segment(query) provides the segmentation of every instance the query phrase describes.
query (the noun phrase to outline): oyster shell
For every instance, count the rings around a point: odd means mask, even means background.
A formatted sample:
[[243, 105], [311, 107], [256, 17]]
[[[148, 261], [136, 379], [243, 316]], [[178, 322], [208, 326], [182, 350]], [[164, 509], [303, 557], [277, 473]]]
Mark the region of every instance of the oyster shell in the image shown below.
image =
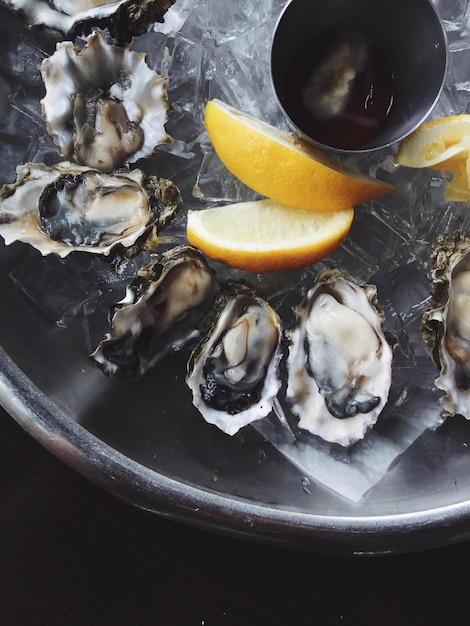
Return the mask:
[[422, 316], [422, 335], [425, 342], [432, 350], [432, 358], [440, 373], [435, 382], [437, 388], [442, 390], [446, 393], [440, 400], [447, 416], [459, 414], [470, 420], [470, 235], [464, 231], [458, 230], [452, 233], [439, 235], [433, 243], [432, 254], [432, 268], [430, 288], [431, 298]]
[[127, 288], [125, 297], [113, 309], [110, 315], [111, 330], [93, 353], [91, 357], [106, 374], [138, 380], [167, 354], [179, 350], [198, 339], [201, 321], [213, 305], [217, 287], [215, 275], [200, 252], [194, 248], [182, 245], [172, 249], [160, 255], [151, 255], [151, 261], [141, 268], [136, 278]]
[[193, 402], [206, 421], [217, 426], [231, 436], [244, 426], [269, 414], [281, 385], [279, 367], [282, 354], [282, 343], [283, 331], [280, 319], [269, 303], [247, 286], [230, 282], [217, 300], [209, 330], [194, 350], [188, 363], [187, 384], [193, 393]]
[[126, 248], [144, 246], [149, 240], [154, 248], [156, 244], [156, 233], [163, 228], [182, 206], [182, 200], [178, 189], [171, 181], [153, 176], [146, 177], [141, 170], [123, 171], [108, 174], [68, 162], [62, 162], [50, 167], [43, 164], [28, 163], [17, 166], [17, 179], [15, 183], [4, 185], [0, 190], [0, 234], [8, 245], [15, 241], [27, 243], [38, 249], [44, 255], [55, 253], [63, 258], [74, 251], [78, 251], [106, 255], [118, 244]]
[[157, 74], [149, 68], [145, 61], [146, 54], [129, 50], [129, 45], [119, 46], [108, 44], [100, 32], [96, 31], [88, 37], [85, 46], [78, 51], [72, 42], [59, 42], [53, 55], [42, 61], [41, 71], [46, 93], [41, 102], [49, 133], [58, 147], [60, 154], [66, 159], [104, 171], [109, 171], [152, 155], [158, 145], [172, 142], [165, 129], [169, 108], [166, 91], [167, 78]]
[[116, 37], [128, 39], [133, 35], [137, 35], [146, 31], [149, 24], [157, 21], [163, 22], [166, 11], [174, 4], [175, 0], [3, 0], [3, 4], [22, 15], [29, 26], [44, 26], [64, 33], [88, 30], [93, 26], [100, 25], [106, 25], [112, 34]]
[[307, 293], [304, 301], [297, 311], [297, 323], [290, 333], [289, 355], [287, 360], [288, 374], [287, 398], [292, 407], [293, 413], [299, 417], [298, 426], [326, 440], [346, 447], [363, 438], [367, 430], [375, 424], [387, 401], [391, 384], [392, 347], [382, 328], [384, 319], [383, 312], [377, 303], [377, 288], [372, 285], [359, 285], [339, 269], [327, 269], [319, 274], [314, 285]]

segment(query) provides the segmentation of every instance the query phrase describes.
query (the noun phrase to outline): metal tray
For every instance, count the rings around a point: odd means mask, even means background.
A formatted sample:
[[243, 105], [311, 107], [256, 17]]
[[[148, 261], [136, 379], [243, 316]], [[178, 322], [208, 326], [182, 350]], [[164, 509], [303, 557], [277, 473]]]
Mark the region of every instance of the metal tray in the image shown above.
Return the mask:
[[[383, 478], [357, 503], [350, 502], [314, 480], [309, 480], [272, 445], [253, 431], [231, 439], [195, 416], [189, 392], [184, 385], [185, 355], [171, 356], [163, 369], [139, 383], [107, 379], [88, 358], [80, 328], [61, 327], [13, 282], [11, 275], [31, 259], [40, 263], [40, 258], [20, 243], [6, 247], [0, 243], [2, 305], [0, 311], [0, 402], [10, 415], [47, 449], [96, 484], [139, 507], [184, 522], [256, 540], [343, 554], [369, 554], [415, 551], [470, 538], [470, 452], [468, 448], [470, 424], [460, 417], [448, 420], [436, 430], [426, 430], [393, 464]], [[17, 18], [0, 8], [3, 54], [12, 54], [20, 37], [35, 37], [53, 47], [45, 35], [27, 32]]]

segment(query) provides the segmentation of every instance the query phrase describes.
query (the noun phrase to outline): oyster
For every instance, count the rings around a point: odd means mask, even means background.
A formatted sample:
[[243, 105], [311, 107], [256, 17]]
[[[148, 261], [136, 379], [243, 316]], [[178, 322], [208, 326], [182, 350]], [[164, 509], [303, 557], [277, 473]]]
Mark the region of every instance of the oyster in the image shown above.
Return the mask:
[[296, 326], [291, 331], [288, 361], [288, 383], [286, 396], [292, 406], [292, 410], [299, 418], [298, 426], [326, 440], [346, 447], [364, 437], [367, 430], [374, 425], [388, 398], [391, 382], [392, 347], [382, 328], [384, 319], [382, 309], [378, 306], [376, 288], [372, 285], [359, 285], [338, 269], [327, 269], [320, 273], [299, 309]]
[[280, 319], [269, 303], [247, 286], [230, 282], [217, 301], [209, 330], [193, 352], [189, 361], [186, 381], [193, 394], [193, 402], [207, 422], [215, 425], [231, 436], [244, 426], [269, 414], [281, 384], [279, 372], [283, 331]]
[[150, 262], [141, 268], [137, 276], [127, 289], [124, 299], [115, 306], [110, 315], [111, 330], [91, 356], [105, 374], [138, 380], [168, 353], [180, 350], [198, 338], [201, 321], [213, 305], [217, 287], [215, 275], [200, 252], [190, 246], [183, 245], [172, 249], [160, 255], [152, 255]]
[[435, 382], [437, 388], [443, 390], [445, 394], [440, 401], [447, 415], [459, 414], [470, 420], [470, 235], [460, 229], [452, 233], [439, 235], [434, 242], [432, 252], [432, 269], [430, 289], [431, 299], [424, 312], [422, 319], [422, 338], [432, 349], [432, 357], [440, 373]]
[[146, 177], [141, 170], [123, 171], [108, 174], [68, 162], [61, 162], [51, 167], [41, 164], [27, 163], [17, 167], [17, 179], [15, 183], [4, 185], [0, 190], [0, 234], [8, 245], [15, 241], [27, 243], [38, 249], [42, 254], [56, 253], [63, 258], [73, 251], [79, 251], [107, 255], [118, 244], [127, 248], [150, 241], [152, 246], [156, 246], [156, 233], [163, 228], [182, 206], [182, 200], [178, 189], [171, 181], [153, 176]]
[[49, 133], [58, 147], [60, 154], [66, 159], [104, 171], [109, 171], [152, 155], [158, 145], [172, 142], [164, 127], [168, 117], [169, 106], [166, 93], [167, 78], [157, 74], [145, 63], [145, 54], [131, 51], [128, 45], [120, 46], [108, 44], [100, 32], [95, 30], [88, 38], [84, 47], [77, 51], [72, 42], [61, 42], [57, 44], [55, 53], [42, 61], [41, 70], [46, 92], [41, 102]]
[[162, 23], [166, 12], [176, 0], [3, 0], [3, 4], [22, 15], [29, 26], [44, 26], [64, 33], [77, 32], [81, 29], [89, 31], [92, 26], [101, 25], [106, 25], [112, 34], [116, 37], [128, 39], [133, 35], [137, 35], [146, 31], [149, 24], [157, 21]]

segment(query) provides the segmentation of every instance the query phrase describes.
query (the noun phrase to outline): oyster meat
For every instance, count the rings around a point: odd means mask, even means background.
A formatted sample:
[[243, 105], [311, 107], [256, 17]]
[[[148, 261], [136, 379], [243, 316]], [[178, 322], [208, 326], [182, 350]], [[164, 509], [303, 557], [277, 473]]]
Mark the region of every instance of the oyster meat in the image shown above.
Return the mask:
[[459, 414], [470, 420], [470, 234], [459, 230], [452, 233], [439, 235], [434, 242], [432, 253], [432, 270], [430, 287], [431, 299], [424, 312], [422, 320], [422, 334], [424, 342], [431, 347], [433, 360], [439, 370], [439, 375], [435, 382], [437, 388], [442, 390], [446, 393], [440, 400], [446, 414], [452, 416]]
[[105, 374], [137, 380], [169, 353], [181, 350], [199, 337], [201, 322], [213, 305], [217, 288], [216, 276], [200, 252], [190, 246], [183, 245], [172, 249], [160, 255], [152, 255], [150, 262], [141, 268], [137, 276], [127, 289], [124, 299], [114, 307], [110, 315], [111, 330], [91, 356]]
[[229, 282], [217, 300], [209, 330], [194, 350], [188, 363], [187, 384], [193, 393], [193, 402], [206, 421], [217, 426], [231, 436], [244, 426], [269, 414], [281, 385], [279, 369], [282, 352], [283, 331], [280, 318], [266, 300], [245, 285]]
[[115, 37], [129, 39], [133, 35], [137, 35], [146, 31], [149, 24], [156, 22], [163, 22], [166, 11], [174, 4], [175, 0], [2, 0], [3, 4], [22, 15], [29, 26], [44, 26], [63, 33], [74, 32], [81, 30], [89, 30], [92, 26], [105, 25]]
[[102, 33], [95, 31], [88, 37], [85, 46], [78, 51], [72, 42], [59, 42], [53, 55], [42, 61], [41, 72], [46, 92], [41, 104], [47, 124], [47, 129], [64, 158], [103, 171], [109, 171], [152, 155], [158, 145], [172, 142], [165, 129], [169, 108], [166, 91], [167, 78], [155, 73], [145, 62], [145, 54], [131, 51], [128, 45], [118, 46], [107, 43]]
[[63, 257], [74, 251], [79, 251], [107, 255], [118, 244], [126, 248], [139, 245], [143, 246], [149, 241], [155, 247], [157, 232], [167, 224], [182, 206], [182, 200], [178, 189], [171, 181], [153, 176], [145, 176], [141, 170], [123, 171], [108, 174], [68, 162], [61, 162], [51, 167], [35, 163], [27, 163], [17, 167], [17, 179], [15, 183], [4, 185], [0, 190], [0, 234], [8, 245], [15, 241], [20, 241], [30, 244], [44, 254], [55, 253]]
[[374, 285], [359, 285], [339, 269], [327, 269], [320, 273], [298, 310], [296, 326], [291, 330], [288, 360], [288, 383], [286, 395], [294, 414], [299, 417], [298, 426], [328, 441], [346, 447], [363, 438], [367, 430], [375, 424], [387, 401], [391, 384], [392, 347], [391, 340], [383, 331], [384, 314], [377, 303], [377, 291]]

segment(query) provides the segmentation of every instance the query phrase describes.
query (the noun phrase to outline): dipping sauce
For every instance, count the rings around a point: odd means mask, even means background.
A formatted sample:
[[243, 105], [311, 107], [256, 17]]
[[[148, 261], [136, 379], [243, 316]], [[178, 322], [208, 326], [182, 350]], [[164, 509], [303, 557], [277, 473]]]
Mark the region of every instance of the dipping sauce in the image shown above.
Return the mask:
[[303, 48], [295, 58], [288, 74], [283, 99], [286, 112], [299, 129], [314, 140], [327, 146], [340, 149], [360, 149], [377, 136], [383, 127], [393, 105], [394, 83], [393, 75], [386, 58], [378, 46], [362, 35], [357, 33], [343, 32], [317, 38]]

